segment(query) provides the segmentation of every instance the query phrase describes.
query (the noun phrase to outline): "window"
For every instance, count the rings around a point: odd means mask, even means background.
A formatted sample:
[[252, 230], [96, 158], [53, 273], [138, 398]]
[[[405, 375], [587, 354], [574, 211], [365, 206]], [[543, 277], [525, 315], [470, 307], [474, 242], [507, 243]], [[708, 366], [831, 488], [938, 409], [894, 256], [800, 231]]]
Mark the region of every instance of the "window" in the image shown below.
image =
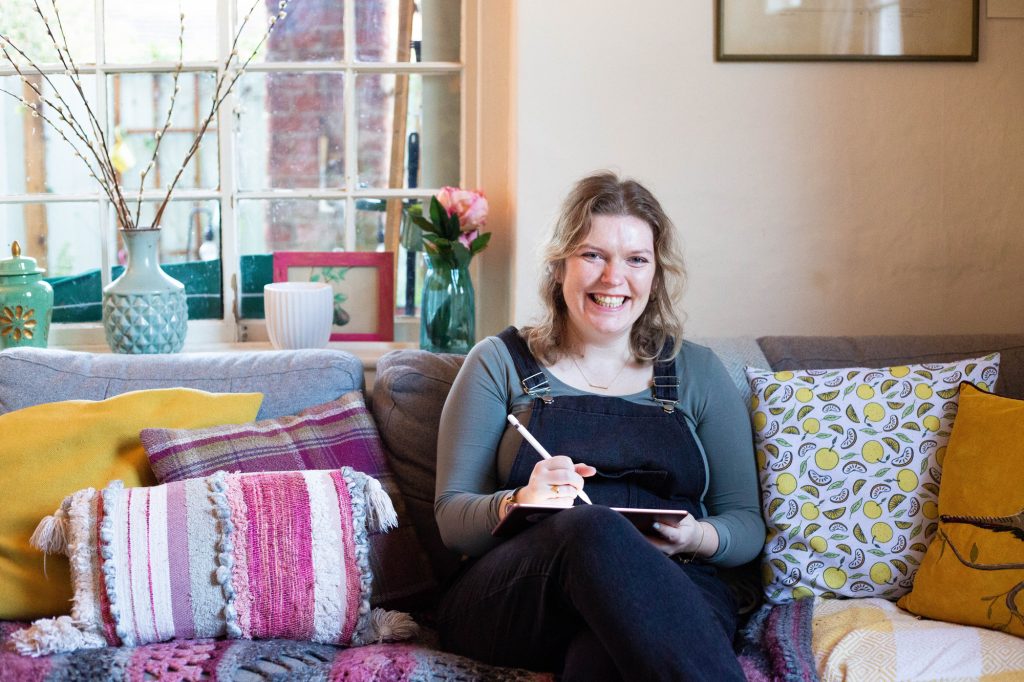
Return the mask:
[[[189, 343], [236, 339], [236, 320], [262, 318], [262, 285], [270, 279], [270, 253], [285, 250], [397, 251], [397, 314], [413, 314], [416, 306], [417, 257], [406, 253], [401, 240], [403, 204], [431, 195], [439, 186], [460, 183], [464, 70], [461, 60], [461, 0], [290, 0], [287, 17], [258, 50], [183, 172], [161, 223], [161, 263], [187, 287], [190, 316]], [[133, 0], [61, 0], [58, 5], [68, 38], [90, 105], [104, 124], [127, 195], [137, 201], [145, 225], [205, 119], [209, 97], [238, 27], [249, 12], [253, 0], [182, 0], [184, 64], [176, 95], [173, 86], [179, 27], [177, 3], [140, 3]], [[57, 132], [45, 125], [11, 97], [0, 94], [0, 217], [5, 245], [19, 239], [26, 254], [38, 259], [56, 290], [52, 343], [100, 343], [100, 290], [117, 274], [121, 252], [112, 207]], [[73, 104], [70, 79], [64, 75], [31, 2], [15, 2], [0, 15], [0, 31], [14, 40], [49, 76], [38, 80], [46, 96], [62, 91]], [[269, 18], [278, 12], [278, 0], [260, 0], [239, 39], [242, 59], [254, 52]], [[149, 163], [156, 130], [162, 129], [173, 94], [175, 111], [155, 165], [140, 188], [140, 171]], [[0, 60], [0, 88], [25, 97], [31, 94], [8, 63]], [[48, 0], [40, 0], [48, 17], [54, 12]]]

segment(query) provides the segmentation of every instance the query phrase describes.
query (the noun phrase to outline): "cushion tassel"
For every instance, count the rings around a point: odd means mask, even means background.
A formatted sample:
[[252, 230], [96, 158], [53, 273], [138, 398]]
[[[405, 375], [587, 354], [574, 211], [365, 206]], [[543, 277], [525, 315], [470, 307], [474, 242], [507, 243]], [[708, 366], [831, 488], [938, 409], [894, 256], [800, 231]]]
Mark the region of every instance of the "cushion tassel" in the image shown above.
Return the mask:
[[44, 517], [37, 526], [30, 539], [30, 545], [47, 554], [66, 554], [67, 550], [69, 517], [68, 512], [71, 496], [65, 498], [61, 507], [53, 515]]
[[398, 526], [397, 514], [390, 498], [377, 480], [371, 477], [366, 477], [364, 491], [368, 506], [368, 528], [372, 531], [387, 531]]
[[370, 624], [370, 635], [366, 640], [378, 642], [406, 640], [416, 636], [419, 632], [419, 627], [409, 614], [398, 611], [391, 611], [379, 608], [372, 609]]
[[9, 640], [15, 650], [22, 655], [35, 657], [59, 653], [73, 652], [79, 649], [104, 647], [107, 643], [101, 634], [87, 630], [68, 616], [64, 615], [57, 618], [45, 618], [34, 621], [31, 626], [14, 632], [9, 635]]

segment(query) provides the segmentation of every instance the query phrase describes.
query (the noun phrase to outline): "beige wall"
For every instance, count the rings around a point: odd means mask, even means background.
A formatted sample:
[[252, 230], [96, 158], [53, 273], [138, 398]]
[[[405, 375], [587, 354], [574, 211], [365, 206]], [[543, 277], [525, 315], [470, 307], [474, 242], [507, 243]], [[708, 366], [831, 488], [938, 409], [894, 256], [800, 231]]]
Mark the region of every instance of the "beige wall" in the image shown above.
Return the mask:
[[513, 257], [510, 309], [515, 323], [527, 323], [537, 311], [538, 249], [571, 182], [592, 169], [611, 168], [645, 182], [659, 197], [684, 234], [690, 282], [684, 302], [690, 333], [704, 335], [765, 334], [1024, 332], [1024, 20], [986, 19], [983, 0], [978, 63], [716, 63], [713, 59], [713, 0], [517, 0], [511, 13], [512, 135], [509, 222], [512, 242], [494, 253]]

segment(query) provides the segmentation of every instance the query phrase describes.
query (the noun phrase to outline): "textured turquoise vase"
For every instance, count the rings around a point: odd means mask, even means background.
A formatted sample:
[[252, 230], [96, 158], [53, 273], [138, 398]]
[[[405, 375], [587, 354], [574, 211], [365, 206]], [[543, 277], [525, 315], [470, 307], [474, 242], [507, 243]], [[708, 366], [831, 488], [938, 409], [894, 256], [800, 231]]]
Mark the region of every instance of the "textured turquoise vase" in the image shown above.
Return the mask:
[[103, 321], [107, 343], [114, 352], [137, 354], [175, 353], [182, 349], [187, 331], [187, 306], [184, 285], [168, 275], [160, 268], [158, 260], [160, 229], [136, 230], [121, 230], [127, 254], [127, 262], [123, 274], [103, 289]]
[[420, 347], [431, 352], [466, 354], [475, 343], [475, 302], [472, 281], [466, 268], [453, 267], [440, 261], [434, 262], [428, 258], [428, 269], [424, 280], [421, 303], [421, 324]]

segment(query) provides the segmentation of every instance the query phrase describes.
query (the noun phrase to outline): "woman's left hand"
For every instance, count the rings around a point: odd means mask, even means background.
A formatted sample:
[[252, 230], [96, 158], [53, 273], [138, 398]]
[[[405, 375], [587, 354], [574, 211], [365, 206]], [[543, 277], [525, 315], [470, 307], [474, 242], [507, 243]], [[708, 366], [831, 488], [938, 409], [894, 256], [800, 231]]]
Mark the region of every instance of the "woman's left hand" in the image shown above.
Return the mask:
[[[689, 554], [697, 556], [711, 556], [714, 552], [708, 539], [712, 535], [717, 539], [717, 534], [711, 525], [702, 523], [691, 515], [687, 515], [684, 519], [675, 522], [666, 520], [655, 523], [652, 528], [652, 534], [646, 536], [651, 543], [668, 556], [681, 553]], [[717, 549], [717, 540], [713, 547]]]

